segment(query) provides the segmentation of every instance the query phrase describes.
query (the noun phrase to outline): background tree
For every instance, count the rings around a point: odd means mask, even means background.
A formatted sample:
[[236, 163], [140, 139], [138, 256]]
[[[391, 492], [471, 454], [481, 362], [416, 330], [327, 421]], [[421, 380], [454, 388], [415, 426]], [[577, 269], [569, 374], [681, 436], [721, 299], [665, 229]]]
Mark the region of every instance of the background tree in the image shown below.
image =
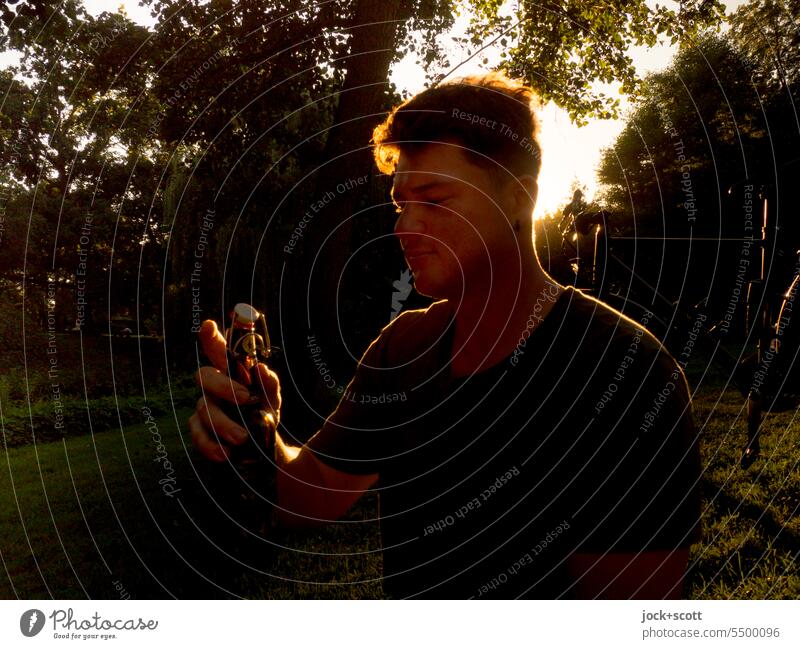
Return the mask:
[[[43, 322], [48, 284], [57, 286], [60, 294], [55, 304], [60, 328], [74, 320], [73, 298], [82, 236], [87, 236], [82, 247], [88, 249], [86, 322], [91, 327], [94, 312], [107, 321], [109, 313], [135, 306], [136, 261], [145, 216], [135, 202], [122, 208], [126, 197], [150, 195], [150, 178], [130, 173], [130, 161], [135, 158], [135, 143], [140, 140], [137, 124], [119, 125], [119, 120], [128, 112], [128, 100], [145, 81], [144, 65], [136, 62], [112, 76], [116, 87], [109, 89], [110, 74], [104, 66], [119, 49], [134, 49], [145, 40], [147, 31], [121, 16], [93, 19], [73, 0], [56, 13], [56, 3], [31, 5], [21, 4], [16, 15], [8, 20], [8, 9], [3, 14], [11, 46], [23, 54], [20, 66], [3, 72], [5, 92], [0, 119], [4, 137], [0, 155], [12, 211], [7, 216], [7, 245], [3, 247], [2, 277], [8, 289], [25, 295], [25, 309]], [[121, 290], [108, 291], [113, 252], [117, 252], [115, 280]], [[52, 19], [40, 23], [42, 12], [51, 11]], [[102, 41], [110, 44], [102, 53], [97, 50]]]
[[502, 67], [523, 78], [535, 88], [544, 101], [551, 100], [566, 109], [574, 120], [580, 123], [587, 117], [614, 117], [618, 115], [619, 101], [597, 88], [597, 82], [608, 84], [619, 83], [622, 93], [634, 94], [640, 81], [629, 51], [632, 46], [653, 46], [663, 38], [674, 44], [691, 39], [706, 26], [718, 24], [724, 14], [723, 4], [715, 0], [691, 0], [680, 3], [678, 12], [659, 4], [652, 6], [645, 2], [618, 0], [596, 3], [572, 0], [519, 1], [513, 14], [503, 14], [504, 4], [490, 0], [476, 0], [471, 3], [475, 11], [471, 26], [472, 42], [497, 38], [501, 47]]
[[[706, 34], [681, 48], [670, 68], [645, 78], [640, 96], [615, 144], [604, 152], [598, 175], [604, 186], [604, 199], [620, 216], [624, 234], [636, 237], [625, 254], [628, 265], [671, 298], [695, 302], [706, 299], [718, 311], [733, 303], [742, 315], [744, 299], [732, 299], [757, 269], [756, 253], [745, 253], [742, 237], [760, 238], [760, 215], [747, 213], [743, 188], [751, 185], [755, 205], [760, 186], [770, 187], [771, 199], [776, 199], [780, 249], [768, 252], [775, 290], [783, 291], [795, 266], [793, 258], [800, 232], [794, 216], [799, 206], [790, 182], [797, 158], [798, 127], [790, 107], [796, 88], [796, 65], [787, 45], [797, 39], [797, 27], [787, 18], [790, 3], [762, 2], [745, 5], [734, 15], [732, 32], [724, 36]], [[625, 242], [616, 242], [619, 251]]]
[[[310, 333], [325, 341], [325, 359], [339, 384], [345, 384], [362, 349], [390, 317], [392, 286], [403, 270], [401, 252], [390, 236], [395, 214], [387, 202], [388, 180], [373, 173], [368, 141], [373, 127], [400, 98], [387, 79], [391, 65], [410, 53], [417, 55], [430, 81], [456, 75], [444, 36], [460, 11], [475, 14], [462, 45], [479, 57], [489, 42], [502, 49], [503, 66], [567, 108], [575, 119], [614, 113], [615, 102], [592, 89], [591, 81], [620, 82], [625, 92], [636, 89], [632, 62], [625, 52], [629, 45], [652, 43], [658, 35], [678, 40], [719, 19], [719, 2], [684, 2], [680, 13], [648, 8], [645, 2], [605, 4], [602, 9], [579, 2], [520, 2], [509, 15], [493, 1], [409, 0], [393, 3], [335, 0], [310, 5], [302, 0], [145, 0], [157, 22], [152, 30], [135, 24], [119, 12], [90, 17], [77, 0], [22, 1], [1, 9], [3, 43], [23, 54], [19, 68], [5, 71], [0, 123], [7, 147], [0, 149], [0, 165], [11, 172], [6, 242], [21, 243], [1, 250], [3, 290], [19, 299], [43, 321], [47, 282], [55, 281], [64, 292], [55, 303], [65, 325], [75, 318], [76, 275], [87, 216], [91, 219], [88, 296], [91, 318], [103, 330], [107, 319], [129, 313], [141, 321], [160, 322], [169, 356], [177, 368], [196, 360], [192, 328], [203, 317], [221, 320], [234, 302], [245, 299], [266, 309], [299, 393], [317, 392], [314, 409], [325, 412], [336, 395], [321, 394], [319, 371], [303, 345]], [[330, 192], [332, 197], [308, 218], [306, 214]]]
[[756, 69], [756, 77], [763, 89], [781, 90], [797, 82], [800, 72], [800, 29], [797, 23], [797, 3], [785, 0], [752, 0], [737, 9], [730, 18], [731, 36], [738, 49], [748, 58]]
[[685, 236], [690, 228], [709, 236], [722, 233], [720, 217], [724, 190], [732, 182], [748, 175], [748, 168], [761, 162], [759, 145], [765, 136], [764, 125], [760, 120], [758, 98], [750, 80], [753, 69], [727, 39], [713, 35], [706, 35], [680, 51], [666, 70], [648, 76], [642, 84], [641, 95], [615, 144], [604, 152], [598, 177], [605, 186], [604, 198], [612, 208], [625, 214], [641, 234], [651, 236], [665, 235]]

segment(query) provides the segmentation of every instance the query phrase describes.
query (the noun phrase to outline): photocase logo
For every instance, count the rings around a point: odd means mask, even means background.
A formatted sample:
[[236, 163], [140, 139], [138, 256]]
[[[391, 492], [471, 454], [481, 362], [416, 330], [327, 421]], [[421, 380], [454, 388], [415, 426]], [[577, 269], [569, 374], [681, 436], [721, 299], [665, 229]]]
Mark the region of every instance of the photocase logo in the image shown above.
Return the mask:
[[394, 320], [400, 313], [403, 306], [403, 302], [407, 299], [410, 294], [412, 289], [411, 282], [411, 273], [410, 269], [406, 269], [401, 275], [399, 279], [393, 282], [393, 286], [396, 290], [392, 294], [392, 309], [390, 321]]
[[37, 609], [30, 609], [22, 614], [20, 621], [20, 629], [23, 635], [27, 637], [32, 637], [37, 635], [42, 629], [45, 623], [45, 616], [43, 612]]

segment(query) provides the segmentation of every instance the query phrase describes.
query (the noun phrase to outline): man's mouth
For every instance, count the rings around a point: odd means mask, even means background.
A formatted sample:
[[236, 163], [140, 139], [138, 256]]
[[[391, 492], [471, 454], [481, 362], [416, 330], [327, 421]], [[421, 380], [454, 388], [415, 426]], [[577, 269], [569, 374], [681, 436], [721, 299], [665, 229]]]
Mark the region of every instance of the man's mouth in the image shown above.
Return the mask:
[[435, 252], [431, 250], [426, 250], [417, 249], [413, 250], [408, 250], [404, 251], [406, 259], [410, 262], [418, 259], [424, 257], [429, 256], [435, 254]]

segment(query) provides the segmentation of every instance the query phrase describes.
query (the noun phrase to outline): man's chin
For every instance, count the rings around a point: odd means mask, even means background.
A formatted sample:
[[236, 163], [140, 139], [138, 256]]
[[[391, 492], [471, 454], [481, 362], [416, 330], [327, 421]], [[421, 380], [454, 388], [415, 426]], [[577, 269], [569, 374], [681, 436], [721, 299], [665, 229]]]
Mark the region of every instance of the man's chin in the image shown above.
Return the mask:
[[435, 300], [450, 299], [454, 298], [452, 288], [445, 283], [437, 281], [423, 272], [414, 273], [413, 285], [417, 293], [424, 297], [427, 297]]

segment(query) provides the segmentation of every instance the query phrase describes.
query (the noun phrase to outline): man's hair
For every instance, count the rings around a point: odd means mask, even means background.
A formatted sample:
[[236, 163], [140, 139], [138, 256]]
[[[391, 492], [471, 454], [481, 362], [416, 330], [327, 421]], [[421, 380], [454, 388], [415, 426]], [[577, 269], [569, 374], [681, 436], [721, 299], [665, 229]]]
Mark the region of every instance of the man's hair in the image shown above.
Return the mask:
[[541, 164], [541, 148], [538, 140], [539, 124], [533, 108], [536, 100], [533, 90], [521, 83], [498, 72], [456, 79], [423, 91], [393, 109], [385, 121], [375, 128], [373, 133], [374, 155], [377, 166], [384, 173], [390, 174], [394, 172], [401, 151], [411, 151], [432, 143], [453, 142], [465, 147], [464, 151], [473, 162], [489, 169], [500, 177], [508, 178], [508, 173], [518, 176], [528, 174], [537, 179]]

